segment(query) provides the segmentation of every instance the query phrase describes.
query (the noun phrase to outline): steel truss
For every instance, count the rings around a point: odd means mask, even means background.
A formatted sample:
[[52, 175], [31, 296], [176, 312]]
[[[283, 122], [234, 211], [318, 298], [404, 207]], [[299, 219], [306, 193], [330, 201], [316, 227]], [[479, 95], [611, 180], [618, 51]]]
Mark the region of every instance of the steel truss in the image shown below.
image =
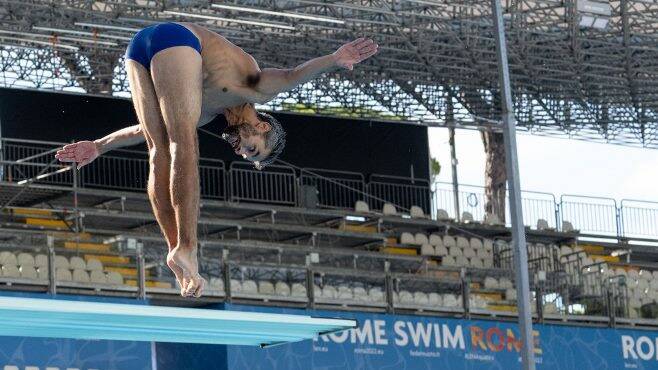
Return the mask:
[[[357, 36], [375, 37], [382, 49], [379, 55], [353, 71], [328, 75], [280, 96], [262, 108], [360, 118], [404, 121], [433, 126], [445, 126], [447, 106], [454, 106], [455, 123], [476, 128], [501, 120], [494, 32], [489, 2], [469, 0], [334, 0], [241, 0], [229, 2], [185, 0], [123, 0], [101, 1], [77, 0], [0, 0], [0, 84], [6, 86], [121, 94], [129, 93], [121, 56], [134, 30], [161, 21], [192, 21], [214, 29], [253, 55], [263, 67], [290, 67], [324, 53], [328, 53]], [[563, 135], [594, 141], [658, 148], [658, 126], [656, 112], [658, 101], [658, 3], [646, 0], [609, 0], [610, 12], [605, 29], [580, 26], [583, 13], [576, 0], [504, 0], [503, 5], [508, 44], [515, 113], [519, 130], [540, 134]], [[253, 9], [278, 13], [262, 14]], [[199, 15], [216, 18], [200, 20]]]

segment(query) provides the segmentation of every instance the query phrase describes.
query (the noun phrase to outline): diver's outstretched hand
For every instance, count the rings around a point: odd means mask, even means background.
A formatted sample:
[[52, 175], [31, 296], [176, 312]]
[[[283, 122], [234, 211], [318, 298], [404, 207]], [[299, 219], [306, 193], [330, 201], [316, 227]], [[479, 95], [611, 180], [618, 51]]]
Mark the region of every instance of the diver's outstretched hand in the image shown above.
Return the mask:
[[55, 157], [61, 162], [73, 162], [77, 163], [77, 170], [95, 160], [100, 154], [97, 145], [92, 141], [82, 141], [66, 145], [61, 149], [56, 152]]
[[370, 57], [376, 54], [378, 50], [378, 46], [372, 39], [360, 38], [342, 46], [335, 52], [333, 54], [336, 59], [336, 64], [341, 67], [352, 70], [354, 64], [357, 64]]

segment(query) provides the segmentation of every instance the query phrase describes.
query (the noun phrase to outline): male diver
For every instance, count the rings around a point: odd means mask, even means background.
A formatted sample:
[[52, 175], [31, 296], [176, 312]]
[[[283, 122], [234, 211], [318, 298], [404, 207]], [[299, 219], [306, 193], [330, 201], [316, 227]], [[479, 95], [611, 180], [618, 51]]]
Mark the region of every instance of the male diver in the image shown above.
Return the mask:
[[199, 207], [198, 143], [196, 128], [209, 122], [220, 114], [224, 114], [228, 123], [221, 136], [232, 146], [236, 154], [254, 163], [258, 169], [273, 162], [285, 147], [285, 133], [280, 124], [270, 115], [255, 111], [254, 103], [267, 103], [278, 94], [311, 80], [325, 72], [338, 68], [352, 69], [354, 65], [376, 54], [379, 46], [370, 39], [360, 38], [342, 46], [334, 53], [310, 60], [292, 69], [260, 69], [254, 58], [219, 34], [192, 23], [164, 23], [145, 28], [136, 34], [127, 48], [125, 64], [133, 101], [139, 124], [122, 129], [95, 141], [83, 141], [67, 145], [56, 153], [56, 157], [62, 162], [75, 162], [79, 168], [91, 162], [101, 154], [119, 147], [134, 145], [146, 141], [149, 153], [149, 173], [147, 192], [156, 218], [168, 245], [167, 265], [171, 268], [181, 288], [181, 296], [200, 297], [206, 281], [199, 275], [197, 257], [197, 222]]

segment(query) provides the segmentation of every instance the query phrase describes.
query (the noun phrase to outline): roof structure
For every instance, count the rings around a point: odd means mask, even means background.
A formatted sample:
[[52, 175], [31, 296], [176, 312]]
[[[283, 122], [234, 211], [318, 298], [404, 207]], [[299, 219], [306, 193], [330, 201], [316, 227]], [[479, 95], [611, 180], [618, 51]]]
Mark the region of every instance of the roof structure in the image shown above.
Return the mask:
[[[275, 111], [302, 112], [369, 119], [404, 121], [432, 126], [454, 125], [472, 127], [495, 126], [500, 118], [497, 63], [490, 1], [465, 0], [240, 0], [228, 2], [185, 0], [0, 0], [0, 85], [127, 95], [128, 87], [121, 57], [132, 35], [141, 28], [161, 21], [186, 21], [199, 23], [217, 32], [252, 54], [262, 67], [291, 67], [319, 55], [332, 52], [343, 43], [362, 36], [375, 38], [380, 46], [380, 54], [351, 71], [330, 74], [280, 96], [263, 107]], [[540, 134], [563, 135], [589, 140], [658, 148], [658, 4], [650, 0], [504, 0], [514, 104], [519, 130]]]

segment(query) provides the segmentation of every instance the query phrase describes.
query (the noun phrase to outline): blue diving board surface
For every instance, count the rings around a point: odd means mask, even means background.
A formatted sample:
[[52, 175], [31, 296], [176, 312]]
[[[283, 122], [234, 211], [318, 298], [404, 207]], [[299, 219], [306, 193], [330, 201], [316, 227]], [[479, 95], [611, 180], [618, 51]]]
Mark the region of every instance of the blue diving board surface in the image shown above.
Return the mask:
[[0, 336], [40, 337], [78, 339], [119, 340], [210, 344], [268, 346], [311, 339], [316, 336], [356, 328], [357, 321], [349, 319], [326, 319], [300, 315], [275, 314], [141, 305], [73, 301], [51, 299], [41, 299], [10, 297], [0, 297], [0, 317], [2, 321], [0, 328]]

